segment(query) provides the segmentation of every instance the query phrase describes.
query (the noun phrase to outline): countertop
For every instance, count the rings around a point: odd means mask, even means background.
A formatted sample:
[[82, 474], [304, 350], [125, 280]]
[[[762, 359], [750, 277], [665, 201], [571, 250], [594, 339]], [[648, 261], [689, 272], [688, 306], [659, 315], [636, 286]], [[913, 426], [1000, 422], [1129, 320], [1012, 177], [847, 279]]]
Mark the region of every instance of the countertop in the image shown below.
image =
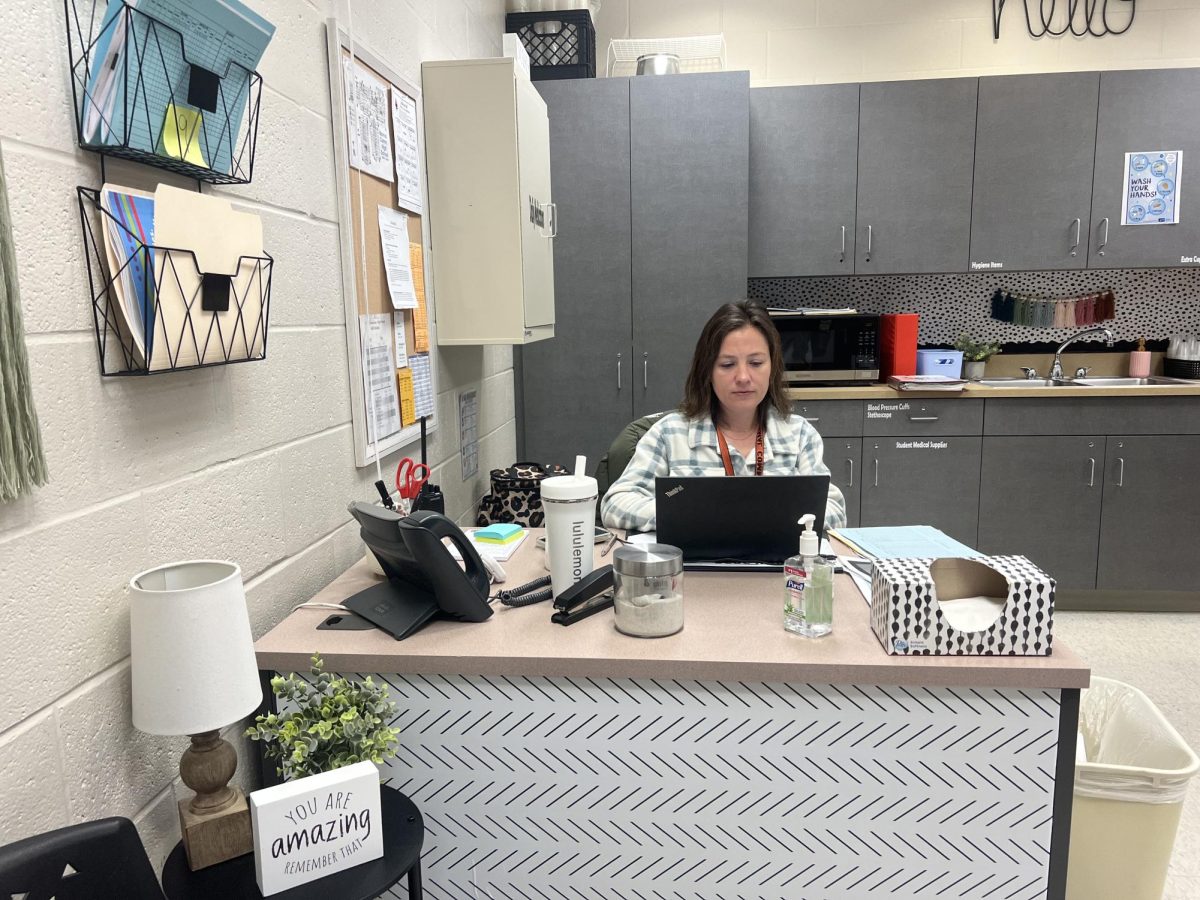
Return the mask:
[[[657, 639], [630, 638], [615, 631], [611, 609], [566, 627], [551, 623], [549, 602], [519, 609], [496, 605], [495, 615], [482, 624], [436, 621], [400, 643], [378, 629], [355, 631], [315, 630], [331, 611], [299, 609], [255, 643], [259, 667], [270, 670], [307, 671], [311, 654], [320, 651], [328, 671], [503, 676], [631, 677], [875, 685], [993, 687], [1040, 689], [1085, 688], [1091, 675], [1086, 663], [1056, 639], [1051, 657], [888, 657], [869, 626], [868, 606], [847, 575], [836, 576], [833, 634], [813, 641], [783, 631], [781, 574], [687, 572], [684, 579], [685, 627], [679, 634]], [[365, 558], [317, 594], [312, 600], [334, 603], [383, 579]], [[545, 574], [544, 556], [531, 535], [504, 566], [511, 587]]]

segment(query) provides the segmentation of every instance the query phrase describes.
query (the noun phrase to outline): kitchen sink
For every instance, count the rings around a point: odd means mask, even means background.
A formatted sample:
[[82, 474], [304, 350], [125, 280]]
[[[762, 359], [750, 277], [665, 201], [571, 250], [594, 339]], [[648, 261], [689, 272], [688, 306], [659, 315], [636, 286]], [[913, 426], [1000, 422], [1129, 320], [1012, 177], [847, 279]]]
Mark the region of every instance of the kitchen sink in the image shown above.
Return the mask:
[[981, 379], [978, 383], [985, 386], [1009, 389], [1052, 389], [1058, 387], [1107, 387], [1162, 386], [1200, 387], [1200, 381], [1192, 381], [1162, 376], [1151, 376], [1143, 378], [1123, 376], [1090, 376], [1085, 378], [1055, 380], [1043, 378], [1029, 379], [1018, 377], [1001, 377]]

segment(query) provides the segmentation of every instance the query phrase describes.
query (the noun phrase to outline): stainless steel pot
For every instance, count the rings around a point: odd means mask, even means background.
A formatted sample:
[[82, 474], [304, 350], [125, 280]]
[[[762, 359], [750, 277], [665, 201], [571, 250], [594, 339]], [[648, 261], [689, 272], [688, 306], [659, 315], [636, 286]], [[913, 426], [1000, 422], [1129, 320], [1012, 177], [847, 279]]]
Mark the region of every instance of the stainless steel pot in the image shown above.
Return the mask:
[[672, 74], [679, 74], [679, 57], [675, 54], [661, 52], [638, 56], [636, 74], [641, 75], [649, 74], [653, 75]]

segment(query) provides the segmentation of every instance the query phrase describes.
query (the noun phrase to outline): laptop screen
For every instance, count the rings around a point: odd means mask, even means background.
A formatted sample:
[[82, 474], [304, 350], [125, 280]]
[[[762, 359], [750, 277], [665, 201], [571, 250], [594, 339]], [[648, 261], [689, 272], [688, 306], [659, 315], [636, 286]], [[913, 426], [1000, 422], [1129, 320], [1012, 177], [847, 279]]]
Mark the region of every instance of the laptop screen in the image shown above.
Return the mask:
[[814, 527], [822, 536], [830, 479], [828, 475], [791, 476], [668, 476], [656, 478], [657, 541], [681, 548], [685, 562], [738, 560], [779, 564], [797, 552], [799, 535], [803, 529], [797, 522], [802, 515], [810, 513], [815, 517]]

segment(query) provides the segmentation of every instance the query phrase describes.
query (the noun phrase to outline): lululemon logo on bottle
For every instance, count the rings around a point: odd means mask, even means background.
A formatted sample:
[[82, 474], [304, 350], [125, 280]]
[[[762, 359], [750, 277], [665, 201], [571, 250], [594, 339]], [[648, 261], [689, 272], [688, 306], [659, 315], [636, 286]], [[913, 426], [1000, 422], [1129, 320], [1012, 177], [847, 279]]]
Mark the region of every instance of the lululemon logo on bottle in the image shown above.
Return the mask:
[[584, 534], [583, 523], [576, 521], [572, 523], [572, 576], [576, 581], [581, 579], [583, 575], [583, 562]]

